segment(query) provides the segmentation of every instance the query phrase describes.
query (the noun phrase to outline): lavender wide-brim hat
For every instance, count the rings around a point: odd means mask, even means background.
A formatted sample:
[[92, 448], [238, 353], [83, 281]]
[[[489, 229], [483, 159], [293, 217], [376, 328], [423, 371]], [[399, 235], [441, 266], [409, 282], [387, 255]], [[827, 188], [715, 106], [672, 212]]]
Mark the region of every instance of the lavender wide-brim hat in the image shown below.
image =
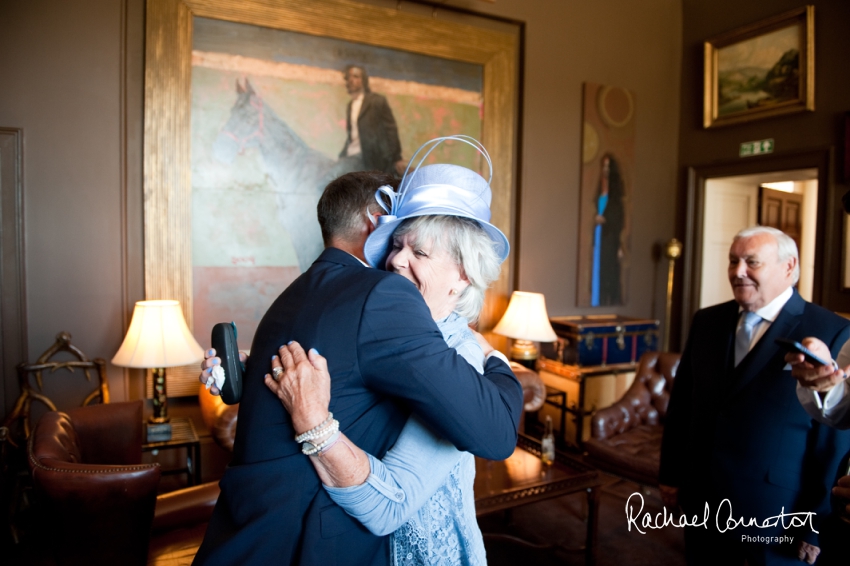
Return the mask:
[[[375, 195], [383, 207], [383, 194], [391, 200], [389, 213], [378, 218], [378, 225], [366, 241], [364, 252], [368, 263], [374, 267], [383, 267], [389, 254], [392, 235], [403, 220], [426, 215], [443, 215], [463, 217], [476, 220], [493, 242], [495, 251], [501, 263], [507, 258], [510, 248], [507, 238], [501, 231], [489, 222], [491, 216], [490, 207], [492, 196], [489, 182], [476, 172], [461, 166], [449, 164], [436, 164], [418, 167], [412, 172], [406, 171], [397, 193], [389, 187], [381, 187]], [[446, 140], [461, 141], [475, 147], [484, 155], [489, 165], [490, 159], [482, 145], [475, 140], [466, 136], [450, 136], [429, 141], [420, 148], [411, 160], [427, 146], [434, 144], [420, 161], [420, 165], [435, 146]]]

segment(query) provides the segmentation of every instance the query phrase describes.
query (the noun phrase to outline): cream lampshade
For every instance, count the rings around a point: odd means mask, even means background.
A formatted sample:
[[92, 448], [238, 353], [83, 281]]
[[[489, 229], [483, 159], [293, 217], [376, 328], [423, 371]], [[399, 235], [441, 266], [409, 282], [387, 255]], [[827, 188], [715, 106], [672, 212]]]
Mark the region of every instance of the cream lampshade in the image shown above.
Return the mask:
[[113, 364], [124, 367], [152, 369], [154, 376], [154, 413], [150, 420], [154, 423], [163, 423], [168, 422], [165, 372], [165, 368], [187, 365], [203, 360], [203, 350], [188, 329], [178, 300], [151, 300], [136, 302], [132, 319], [123, 343], [112, 360]]
[[514, 291], [505, 314], [493, 330], [493, 332], [515, 339], [510, 354], [510, 358], [532, 368], [539, 352], [532, 342], [552, 342], [558, 339], [550, 323], [545, 304], [544, 294], [518, 291]]

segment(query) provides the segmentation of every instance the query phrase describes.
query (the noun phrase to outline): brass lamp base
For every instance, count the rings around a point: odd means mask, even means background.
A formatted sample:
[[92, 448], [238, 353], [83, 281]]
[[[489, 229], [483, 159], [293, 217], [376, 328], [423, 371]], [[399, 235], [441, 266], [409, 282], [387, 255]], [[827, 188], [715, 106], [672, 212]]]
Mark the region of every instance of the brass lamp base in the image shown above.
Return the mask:
[[532, 341], [518, 339], [514, 341], [510, 351], [510, 359], [528, 368], [533, 370], [535, 369], [536, 361], [539, 356], [539, 351]]
[[147, 442], [163, 442], [171, 440], [172, 436], [172, 429], [167, 412], [166, 377], [164, 368], [157, 368], [152, 370], [154, 380], [153, 387], [153, 413], [150, 417], [146, 429]]
[[149, 423], [166, 423], [170, 420], [167, 414], [167, 404], [166, 381], [165, 368], [156, 368], [152, 369], [153, 379], [153, 414], [149, 419]]

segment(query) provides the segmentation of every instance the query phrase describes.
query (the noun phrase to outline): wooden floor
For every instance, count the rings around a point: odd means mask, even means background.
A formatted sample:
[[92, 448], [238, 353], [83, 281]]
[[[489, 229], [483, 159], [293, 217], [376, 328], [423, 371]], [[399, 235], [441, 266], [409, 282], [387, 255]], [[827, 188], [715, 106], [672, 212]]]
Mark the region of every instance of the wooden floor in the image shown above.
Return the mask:
[[[585, 530], [586, 499], [582, 493], [516, 508], [508, 515], [498, 513], [478, 518], [483, 533], [506, 533], [534, 543], [554, 545], [551, 549], [535, 549], [510, 541], [485, 537], [489, 566], [547, 566], [551, 565], [568, 566], [584, 564], [584, 552], [570, 549], [584, 544]], [[670, 527], [642, 534], [628, 529], [625, 512], [626, 499], [633, 493], [642, 493], [647, 510], [654, 513], [661, 510], [661, 501], [656, 489], [645, 490], [639, 485], [610, 477], [610, 483], [601, 490], [598, 532], [598, 566], [645, 566], [661, 564], [672, 566], [685, 565], [682, 530]], [[1, 548], [3, 565], [48, 565], [52, 562], [45, 559], [43, 549], [26, 545], [10, 545], [7, 538]], [[189, 556], [174, 557], [175, 561], [169, 564], [187, 564], [192, 560]]]

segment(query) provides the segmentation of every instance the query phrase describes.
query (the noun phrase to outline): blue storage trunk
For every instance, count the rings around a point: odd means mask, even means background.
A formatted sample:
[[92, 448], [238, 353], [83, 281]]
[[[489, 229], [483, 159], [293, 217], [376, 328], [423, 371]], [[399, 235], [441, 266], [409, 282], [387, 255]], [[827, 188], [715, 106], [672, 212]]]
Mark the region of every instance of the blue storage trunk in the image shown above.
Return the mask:
[[587, 315], [585, 316], [566, 316], [549, 318], [552, 326], [559, 338], [558, 342], [547, 344], [541, 344], [541, 353], [544, 357], [558, 361], [564, 364], [584, 367], [636, 363], [645, 351], [657, 351], [658, 345], [659, 320], [640, 319], [616, 315]]

